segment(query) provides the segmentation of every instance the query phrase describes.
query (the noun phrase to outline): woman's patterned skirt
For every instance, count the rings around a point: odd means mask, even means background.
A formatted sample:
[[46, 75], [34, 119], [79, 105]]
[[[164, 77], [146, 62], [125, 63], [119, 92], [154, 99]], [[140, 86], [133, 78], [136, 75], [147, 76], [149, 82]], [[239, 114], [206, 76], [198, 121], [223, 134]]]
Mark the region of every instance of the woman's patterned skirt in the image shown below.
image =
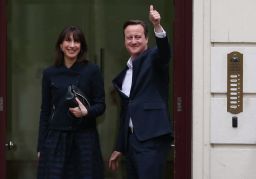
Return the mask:
[[66, 131], [50, 130], [48, 134], [40, 152], [37, 175], [37, 179], [104, 179], [104, 166], [101, 153], [98, 134], [97, 129], [86, 131]]

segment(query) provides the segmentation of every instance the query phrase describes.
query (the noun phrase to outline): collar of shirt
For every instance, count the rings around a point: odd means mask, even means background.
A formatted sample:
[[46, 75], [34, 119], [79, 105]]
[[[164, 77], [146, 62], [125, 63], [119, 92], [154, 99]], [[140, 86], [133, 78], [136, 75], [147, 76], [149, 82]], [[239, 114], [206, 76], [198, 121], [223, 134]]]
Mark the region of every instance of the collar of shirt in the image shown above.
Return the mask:
[[128, 63], [127, 61], [127, 66], [128, 68], [124, 77], [124, 79], [122, 85], [122, 90], [121, 90], [125, 95], [129, 97], [130, 96], [130, 92], [132, 83], [132, 79], [133, 71], [132, 72], [133, 68], [132, 70], [133, 67], [132, 62], [132, 58], [129, 58]]
[[127, 62], [127, 67], [130, 69], [134, 68], [133, 67], [132, 63], [132, 59], [131, 56]]

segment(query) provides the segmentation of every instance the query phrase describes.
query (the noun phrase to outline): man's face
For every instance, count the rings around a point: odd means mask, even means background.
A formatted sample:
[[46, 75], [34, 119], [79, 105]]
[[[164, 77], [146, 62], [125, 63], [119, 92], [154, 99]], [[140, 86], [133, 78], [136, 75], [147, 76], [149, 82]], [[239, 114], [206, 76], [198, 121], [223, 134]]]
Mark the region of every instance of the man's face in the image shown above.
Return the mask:
[[126, 48], [130, 54], [133, 59], [139, 55], [141, 53], [147, 49], [148, 45], [148, 39], [146, 36], [145, 38], [144, 29], [142, 25], [130, 25], [126, 27], [124, 31], [125, 45]]

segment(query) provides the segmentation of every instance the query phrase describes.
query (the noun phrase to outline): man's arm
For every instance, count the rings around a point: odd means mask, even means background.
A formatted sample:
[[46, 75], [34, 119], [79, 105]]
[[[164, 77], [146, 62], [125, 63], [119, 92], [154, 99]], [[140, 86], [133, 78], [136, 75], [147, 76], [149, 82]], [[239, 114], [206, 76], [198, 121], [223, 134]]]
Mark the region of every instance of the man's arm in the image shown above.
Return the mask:
[[154, 9], [153, 5], [150, 5], [149, 12], [149, 19], [153, 25], [154, 27], [155, 34], [157, 38], [156, 39], [157, 46], [159, 51], [160, 59], [155, 62], [160, 65], [162, 65], [161, 66], [169, 63], [171, 54], [168, 39], [167, 39], [165, 30], [163, 28], [160, 23], [161, 19], [160, 13], [156, 10]]

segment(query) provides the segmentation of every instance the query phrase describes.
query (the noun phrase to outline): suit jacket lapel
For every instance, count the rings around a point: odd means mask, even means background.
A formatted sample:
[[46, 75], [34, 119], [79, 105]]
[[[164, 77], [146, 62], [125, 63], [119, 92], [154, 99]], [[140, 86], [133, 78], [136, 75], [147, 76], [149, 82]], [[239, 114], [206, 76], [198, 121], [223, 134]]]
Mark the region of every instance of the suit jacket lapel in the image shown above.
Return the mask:
[[138, 58], [133, 61], [133, 71], [132, 84], [131, 88], [130, 97], [131, 97], [135, 94], [136, 90], [137, 87], [139, 82], [138, 79], [138, 78], [141, 73], [143, 69], [142, 67], [143, 63], [145, 60], [145, 52], [138, 57]]
[[112, 82], [114, 86], [118, 92], [122, 97], [126, 97], [127, 99], [127, 97], [122, 91], [122, 85], [126, 72], [128, 68], [126, 65], [126, 68], [123, 69], [116, 78], [114, 78]]

